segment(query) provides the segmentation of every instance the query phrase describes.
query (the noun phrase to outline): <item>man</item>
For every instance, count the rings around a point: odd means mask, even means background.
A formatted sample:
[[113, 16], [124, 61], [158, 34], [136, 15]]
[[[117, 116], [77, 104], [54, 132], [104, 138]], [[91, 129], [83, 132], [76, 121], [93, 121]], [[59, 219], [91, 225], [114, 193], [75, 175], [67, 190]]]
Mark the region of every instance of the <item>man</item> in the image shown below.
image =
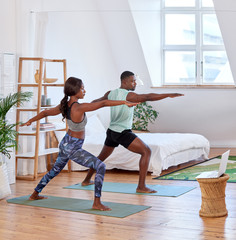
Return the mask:
[[[139, 180], [136, 192], [143, 193], [153, 193], [157, 191], [151, 189], [146, 186], [145, 181], [148, 169], [151, 153], [150, 148], [138, 137], [131, 131], [132, 127], [133, 113], [134, 107], [129, 108], [129, 107], [123, 105], [119, 106], [111, 107], [111, 114], [110, 125], [107, 131], [107, 136], [103, 148], [98, 156], [101, 161], [103, 161], [110, 156], [115, 148], [120, 144], [132, 152], [140, 154], [141, 156], [139, 163]], [[126, 71], [121, 74], [121, 84], [120, 88], [107, 92], [104, 96], [98, 99], [94, 100], [95, 102], [100, 101], [105, 99], [114, 100], [126, 100], [131, 102], [135, 102], [156, 101], [169, 97], [173, 98], [176, 97], [183, 96], [183, 94], [176, 93], [158, 94], [153, 93], [145, 94], [138, 94], [129, 91], [134, 91], [136, 87], [136, 81], [134, 73]], [[83, 187], [84, 186], [94, 183], [90, 180], [95, 170], [90, 169], [86, 177], [82, 183]]]

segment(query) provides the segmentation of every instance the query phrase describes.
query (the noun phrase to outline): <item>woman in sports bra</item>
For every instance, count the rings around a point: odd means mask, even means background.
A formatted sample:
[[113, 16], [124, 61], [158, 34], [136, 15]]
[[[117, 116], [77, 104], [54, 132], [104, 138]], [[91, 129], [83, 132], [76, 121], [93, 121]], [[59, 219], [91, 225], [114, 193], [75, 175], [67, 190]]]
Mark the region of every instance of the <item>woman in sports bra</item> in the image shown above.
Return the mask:
[[57, 115], [61, 113], [64, 119], [66, 118], [68, 126], [68, 131], [62, 140], [59, 145], [59, 152], [57, 160], [50, 171], [44, 175], [34, 190], [34, 191], [28, 200], [34, 200], [43, 199], [47, 197], [39, 195], [39, 194], [48, 183], [52, 179], [60, 173], [67, 163], [69, 159], [83, 166], [94, 169], [96, 173], [94, 184], [95, 184], [95, 193], [94, 202], [92, 208], [104, 211], [111, 210], [110, 208], [102, 204], [100, 199], [105, 171], [105, 164], [99, 159], [83, 149], [82, 148], [85, 136], [85, 126], [87, 122], [86, 112], [93, 111], [103, 107], [109, 106], [126, 105], [130, 107], [138, 104], [125, 101], [121, 101], [105, 100], [97, 102], [87, 103], [79, 103], [78, 100], [84, 98], [86, 92], [82, 80], [74, 77], [69, 77], [65, 83], [64, 90], [65, 95], [58, 106], [41, 112], [20, 126], [29, 126], [32, 122], [37, 121], [45, 117], [50, 116]]

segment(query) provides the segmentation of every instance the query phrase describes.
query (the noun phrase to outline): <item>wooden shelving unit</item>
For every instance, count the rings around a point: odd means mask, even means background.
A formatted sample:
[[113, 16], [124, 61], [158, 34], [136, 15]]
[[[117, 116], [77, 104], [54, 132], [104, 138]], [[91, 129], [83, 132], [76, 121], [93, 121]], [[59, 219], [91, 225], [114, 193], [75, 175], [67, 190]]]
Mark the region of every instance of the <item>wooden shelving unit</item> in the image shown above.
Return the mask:
[[[37, 88], [38, 97], [37, 98], [37, 105], [33, 107], [20, 107], [18, 106], [16, 114], [16, 122], [20, 122], [20, 116], [22, 112], [34, 112], [37, 114], [42, 110], [50, 107], [41, 106], [41, 102], [42, 90], [47, 98], [47, 87], [64, 87], [64, 84], [67, 78], [66, 75], [66, 59], [55, 59], [33, 58], [28, 58], [20, 57], [19, 60], [18, 86], [18, 91], [24, 91], [24, 88]], [[51, 167], [49, 162], [51, 154], [58, 153], [58, 148], [50, 148], [50, 132], [58, 130], [66, 130], [67, 126], [55, 125], [55, 128], [49, 128], [44, 130], [40, 130], [40, 121], [37, 121], [35, 130], [21, 130], [18, 125], [15, 130], [19, 133], [16, 140], [18, 141], [20, 136], [35, 136], [35, 144], [34, 151], [30, 152], [23, 153], [19, 153], [16, 151], [16, 179], [32, 180], [36, 180], [40, 176], [46, 173], [38, 173], [38, 160], [39, 156], [47, 156], [47, 168]], [[62, 63], [63, 67], [63, 77], [64, 83], [58, 83], [60, 84], [52, 83], [43, 83], [45, 77], [46, 69], [46, 63], [49, 62], [58, 63]], [[38, 62], [39, 66], [39, 81], [36, 83], [22, 83], [22, 69], [24, 61], [31, 61]], [[33, 175], [21, 176], [17, 176], [18, 159], [26, 159], [34, 161], [34, 171]], [[39, 152], [39, 141], [40, 141], [39, 137], [41, 132], [46, 133], [46, 143], [45, 150]], [[68, 167], [68, 171], [72, 170], [71, 169], [71, 164], [69, 160]], [[42, 76], [44, 72], [44, 77]]]

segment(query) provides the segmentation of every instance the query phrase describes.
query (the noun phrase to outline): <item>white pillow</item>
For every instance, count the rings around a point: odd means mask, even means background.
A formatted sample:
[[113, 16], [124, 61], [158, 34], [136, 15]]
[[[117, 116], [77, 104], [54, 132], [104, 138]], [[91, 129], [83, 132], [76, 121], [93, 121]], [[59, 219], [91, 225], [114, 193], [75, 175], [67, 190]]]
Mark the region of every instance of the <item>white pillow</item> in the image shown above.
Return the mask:
[[[106, 132], [106, 130], [105, 128], [96, 114], [93, 115], [88, 117], [88, 121], [85, 127], [85, 135], [87, 136], [91, 136]], [[66, 131], [54, 131], [58, 142], [61, 142], [66, 133]]]
[[59, 143], [60, 143], [64, 136], [65, 136], [66, 132], [67, 131], [54, 131], [54, 132]]
[[90, 136], [106, 132], [106, 130], [102, 123], [98, 117], [97, 114], [95, 114], [93, 115], [89, 117], [88, 116], [88, 121], [86, 126], [85, 127], [85, 132], [86, 136]]

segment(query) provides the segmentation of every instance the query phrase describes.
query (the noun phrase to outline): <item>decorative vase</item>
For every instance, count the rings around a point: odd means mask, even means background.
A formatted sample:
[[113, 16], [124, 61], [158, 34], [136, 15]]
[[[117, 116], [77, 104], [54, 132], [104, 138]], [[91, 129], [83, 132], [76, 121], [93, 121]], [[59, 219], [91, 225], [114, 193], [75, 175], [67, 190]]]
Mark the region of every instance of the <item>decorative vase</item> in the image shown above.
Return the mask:
[[35, 82], [38, 83], [39, 83], [39, 71], [40, 70], [36, 69], [36, 73], [34, 74]]

